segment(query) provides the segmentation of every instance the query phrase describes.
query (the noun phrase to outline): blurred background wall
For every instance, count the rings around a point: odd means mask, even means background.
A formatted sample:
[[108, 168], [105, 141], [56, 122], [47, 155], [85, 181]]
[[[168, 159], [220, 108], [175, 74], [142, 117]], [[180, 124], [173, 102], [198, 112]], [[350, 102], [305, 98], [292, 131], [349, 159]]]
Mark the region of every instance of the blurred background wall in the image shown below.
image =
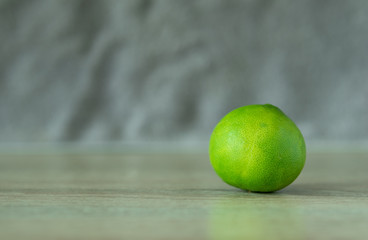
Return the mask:
[[185, 1], [171, 0], [62, 0], [56, 1], [0, 0], [0, 143], [114, 142], [173, 142], [180, 145], [190, 142], [207, 142], [214, 126], [227, 112], [242, 105], [271, 103], [279, 107], [296, 122], [308, 141], [355, 142], [367, 141], [368, 135], [368, 1], [362, 0], [351, 1], [337, 0], [332, 1], [256, 0], [243, 1], [231, 0]]

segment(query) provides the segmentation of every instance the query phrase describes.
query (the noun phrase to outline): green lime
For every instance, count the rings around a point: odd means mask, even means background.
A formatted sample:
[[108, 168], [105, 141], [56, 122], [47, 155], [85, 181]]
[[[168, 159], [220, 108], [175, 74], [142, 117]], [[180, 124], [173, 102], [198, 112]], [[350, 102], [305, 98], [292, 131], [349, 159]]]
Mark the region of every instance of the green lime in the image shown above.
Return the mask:
[[211, 163], [215, 171], [223, 181], [235, 187], [254, 192], [271, 192], [279, 190], [289, 185], [295, 180], [302, 170], [304, 166], [306, 155], [306, 149], [304, 139], [300, 131], [291, 119], [286, 116], [280, 109], [270, 104], [264, 105], [250, 105], [238, 108], [227, 114], [217, 125], [212, 133], [209, 145], [209, 153]]

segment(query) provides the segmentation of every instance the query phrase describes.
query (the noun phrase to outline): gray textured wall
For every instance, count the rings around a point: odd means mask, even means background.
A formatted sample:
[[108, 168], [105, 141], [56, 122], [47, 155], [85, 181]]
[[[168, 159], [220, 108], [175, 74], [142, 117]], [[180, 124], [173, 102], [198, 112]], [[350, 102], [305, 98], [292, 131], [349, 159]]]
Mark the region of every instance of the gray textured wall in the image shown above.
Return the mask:
[[180, 143], [190, 141], [206, 141], [217, 121], [231, 109], [248, 104], [271, 103], [278, 106], [297, 123], [308, 140], [367, 140], [368, 134], [368, 1], [318, 1], [268, 1], [237, 1], [233, 0], [193, 1], [146, 0], [142, 1], [85, 0], [33, 1], [2, 0], [0, 7], [0, 142], [119, 141], [131, 142], [150, 141], [168, 141]]

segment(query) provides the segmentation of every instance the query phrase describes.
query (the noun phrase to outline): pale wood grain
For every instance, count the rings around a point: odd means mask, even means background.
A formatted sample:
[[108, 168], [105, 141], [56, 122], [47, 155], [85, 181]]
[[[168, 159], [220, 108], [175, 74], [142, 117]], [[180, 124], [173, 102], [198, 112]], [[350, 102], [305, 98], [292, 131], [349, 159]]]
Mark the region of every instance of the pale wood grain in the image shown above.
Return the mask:
[[309, 154], [305, 168], [300, 176], [293, 184], [281, 191], [270, 194], [259, 194], [242, 191], [231, 187], [222, 182], [213, 171], [206, 154], [66, 154], [38, 154], [26, 155], [0, 154], [0, 239], [248, 239], [366, 239], [368, 232], [368, 153], [329, 153]]

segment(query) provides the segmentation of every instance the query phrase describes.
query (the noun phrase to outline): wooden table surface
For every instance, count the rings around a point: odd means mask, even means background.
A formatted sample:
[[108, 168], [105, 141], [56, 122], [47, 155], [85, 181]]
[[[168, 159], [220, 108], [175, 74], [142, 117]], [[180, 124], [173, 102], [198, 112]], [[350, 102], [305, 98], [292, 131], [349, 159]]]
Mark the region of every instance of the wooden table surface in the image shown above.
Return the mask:
[[340, 152], [308, 153], [305, 169], [294, 183], [283, 190], [270, 194], [261, 194], [245, 192], [229, 186], [222, 182], [213, 171], [206, 154], [172, 153], [146, 153], [142, 154], [128, 153], [104, 153], [94, 154], [58, 152], [54, 154], [0, 154], [0, 239], [176, 239], [368, 239], [368, 153]]

